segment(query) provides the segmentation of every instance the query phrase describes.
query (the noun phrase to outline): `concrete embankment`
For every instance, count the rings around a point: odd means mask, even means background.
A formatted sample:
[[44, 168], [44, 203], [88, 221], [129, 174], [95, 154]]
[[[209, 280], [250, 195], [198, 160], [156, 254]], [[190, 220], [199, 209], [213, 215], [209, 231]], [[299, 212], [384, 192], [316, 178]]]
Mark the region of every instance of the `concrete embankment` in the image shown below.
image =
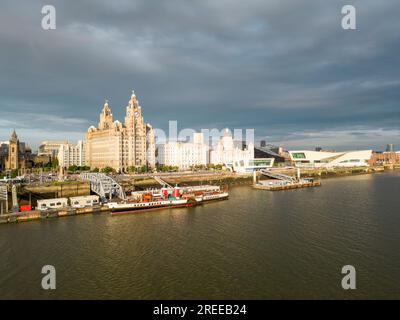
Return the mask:
[[27, 212], [23, 212], [7, 214], [0, 215], [0, 224], [12, 223], [32, 221], [37, 220], [43, 220], [47, 219], [73, 216], [87, 214], [106, 213], [110, 212], [108, 207], [100, 206], [95, 207], [81, 208], [67, 208], [59, 210], [38, 211], [36, 210]]
[[[44, 184], [39, 184], [23, 185], [17, 186], [17, 189], [19, 205], [31, 205], [35, 208], [37, 204], [37, 200], [45, 199], [60, 198], [66, 198], [78, 196], [86, 196], [91, 194], [90, 185], [88, 182], [74, 181], [67, 181], [65, 182], [56, 182]], [[11, 187], [9, 186], [8, 208], [12, 207]]]
[[[163, 180], [172, 185], [178, 184], [182, 186], [201, 184], [224, 185], [249, 185], [253, 184], [253, 174], [237, 174], [229, 172], [220, 172], [222, 173], [206, 174], [201, 173], [185, 174], [171, 174], [167, 176], [162, 176]], [[323, 179], [325, 178], [364, 174], [369, 174], [381, 172], [388, 170], [395, 170], [400, 168], [392, 168], [380, 166], [375, 167], [361, 168], [354, 167], [346, 168], [318, 169], [312, 168], [301, 168], [301, 177], [319, 178]], [[132, 176], [131, 178], [127, 178], [121, 183], [126, 191], [141, 190], [156, 187], [160, 187], [159, 183], [155, 180], [149, 177], [143, 177], [139, 178]], [[293, 169], [274, 169], [276, 172], [292, 176], [297, 176], [297, 170], [292, 168]], [[259, 178], [263, 178], [258, 174]]]
[[[301, 168], [301, 177], [320, 178], [325, 178], [334, 177], [355, 175], [364, 174], [369, 174], [382, 172], [389, 169], [382, 166], [377, 167], [372, 167], [362, 168], [358, 167], [340, 168]], [[277, 172], [293, 176], [297, 174], [297, 170], [289, 169], [291, 170], [280, 170]]]
[[[163, 180], [171, 185], [179, 184], [180, 186], [201, 185], [211, 184], [212, 185], [248, 185], [252, 183], [252, 174], [239, 175], [228, 172], [222, 172], [224, 173], [206, 174], [198, 173], [194, 173], [190, 175], [182, 175], [178, 174], [174, 175], [162, 176]], [[154, 179], [149, 177], [143, 178], [138, 178], [133, 176], [124, 180], [121, 184], [127, 192], [137, 190], [142, 190], [150, 188], [159, 188], [160, 184]]]
[[74, 181], [69, 182], [64, 182], [40, 185], [34, 186], [36, 185], [29, 185], [24, 187], [23, 192], [30, 193], [38, 195], [51, 195], [51, 198], [58, 198], [80, 196], [85, 196], [90, 194], [90, 185], [88, 182]]

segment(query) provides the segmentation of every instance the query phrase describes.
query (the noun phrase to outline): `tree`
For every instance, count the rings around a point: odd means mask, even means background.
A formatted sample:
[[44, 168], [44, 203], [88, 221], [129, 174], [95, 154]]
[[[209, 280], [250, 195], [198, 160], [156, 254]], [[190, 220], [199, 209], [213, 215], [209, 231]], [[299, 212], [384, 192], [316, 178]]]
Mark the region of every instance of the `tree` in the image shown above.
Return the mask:
[[59, 167], [59, 162], [57, 158], [53, 159], [55, 160], [52, 160], [51, 164], [51, 168], [52, 168], [54, 169]]
[[18, 176], [18, 170], [12, 170], [11, 173], [11, 178], [14, 179]]
[[113, 173], [116, 171], [112, 168], [107, 166], [107, 167], [104, 168], [100, 171], [103, 173], [108, 174]]
[[222, 170], [223, 166], [224, 165], [218, 164], [208, 164], [207, 167], [209, 169], [218, 170]]
[[144, 173], [148, 172], [148, 168], [147, 165], [143, 165], [143, 166], [139, 168], [140, 172], [140, 173]]
[[73, 165], [69, 167], [68, 170], [70, 172], [74, 173], [78, 171], [79, 169], [79, 167], [75, 165]]

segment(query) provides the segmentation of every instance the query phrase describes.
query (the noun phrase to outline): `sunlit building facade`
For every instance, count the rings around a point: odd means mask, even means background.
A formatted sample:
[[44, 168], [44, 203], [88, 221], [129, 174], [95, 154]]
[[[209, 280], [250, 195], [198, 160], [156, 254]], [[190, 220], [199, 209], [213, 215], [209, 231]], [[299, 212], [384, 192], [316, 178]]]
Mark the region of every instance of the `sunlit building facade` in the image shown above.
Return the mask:
[[60, 146], [58, 154], [58, 158], [59, 166], [63, 168], [68, 168], [72, 166], [77, 166], [81, 167], [86, 165], [86, 143], [83, 141], [78, 141], [77, 145], [68, 144], [64, 144]]
[[198, 165], [207, 165], [207, 156], [208, 146], [204, 142], [204, 137], [202, 133], [195, 133], [193, 138], [193, 142], [169, 141], [164, 144], [158, 145], [158, 162], [160, 165], [175, 166], [182, 170], [186, 170]]
[[219, 141], [216, 146], [214, 146], [210, 153], [210, 163], [216, 165], [220, 164], [224, 165], [231, 164], [235, 162], [243, 161], [247, 161], [254, 158], [254, 144], [250, 143], [245, 147], [243, 149], [243, 144], [241, 141], [239, 146], [234, 140], [230, 131], [227, 128], [224, 132], [224, 134]]
[[106, 102], [100, 115], [100, 121], [97, 128], [93, 126], [89, 128], [86, 137], [86, 164], [93, 169], [96, 168], [101, 169], [109, 166], [118, 172], [128, 172], [134, 167], [153, 166], [155, 161], [153, 154], [155, 151], [155, 140], [153, 128], [144, 122], [141, 106], [134, 92], [133, 92], [126, 108], [126, 115], [124, 124], [118, 121], [114, 121], [112, 112], [108, 102]]
[[344, 152], [310, 151], [303, 150], [299, 151], [289, 151], [291, 161], [298, 167], [325, 167], [329, 168], [336, 167], [366, 167], [370, 165], [370, 161], [372, 157], [373, 151], [371, 150], [354, 151]]

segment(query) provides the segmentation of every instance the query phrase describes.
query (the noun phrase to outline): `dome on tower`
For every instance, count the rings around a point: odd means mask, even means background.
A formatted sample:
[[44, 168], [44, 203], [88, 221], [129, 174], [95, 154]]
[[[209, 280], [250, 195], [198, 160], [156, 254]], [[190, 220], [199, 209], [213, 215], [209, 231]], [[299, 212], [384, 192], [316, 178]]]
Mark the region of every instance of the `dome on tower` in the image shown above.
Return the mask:
[[227, 137], [231, 137], [232, 136], [231, 132], [227, 127], [224, 131], [224, 135], [222, 136]]

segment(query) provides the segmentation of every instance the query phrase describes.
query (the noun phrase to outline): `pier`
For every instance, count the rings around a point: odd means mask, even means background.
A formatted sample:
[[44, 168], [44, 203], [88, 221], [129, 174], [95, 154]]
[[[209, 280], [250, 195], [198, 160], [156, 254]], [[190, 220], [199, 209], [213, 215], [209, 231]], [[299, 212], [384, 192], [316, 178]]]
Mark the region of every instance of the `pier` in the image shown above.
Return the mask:
[[43, 211], [35, 210], [26, 212], [22, 212], [6, 214], [0, 215], [0, 224], [14, 223], [31, 221], [38, 220], [44, 220], [48, 219], [65, 217], [81, 215], [87, 214], [91, 214], [110, 213], [109, 207], [103, 206], [92, 206], [94, 207], [78, 208], [72, 208], [68, 207], [57, 210], [49, 210]]
[[272, 191], [290, 190], [292, 189], [307, 188], [321, 186], [321, 182], [319, 181], [305, 181], [286, 183], [279, 181], [273, 181], [275, 182], [267, 181], [263, 181], [253, 186], [256, 189]]
[[272, 191], [291, 190], [291, 189], [308, 188], [321, 186], [321, 181], [316, 181], [312, 178], [301, 178], [300, 169], [298, 168], [296, 177], [287, 175], [282, 173], [274, 172], [267, 170], [260, 170], [260, 174], [272, 179], [257, 182], [257, 174], [255, 171], [253, 178], [254, 182], [253, 187], [256, 189]]

